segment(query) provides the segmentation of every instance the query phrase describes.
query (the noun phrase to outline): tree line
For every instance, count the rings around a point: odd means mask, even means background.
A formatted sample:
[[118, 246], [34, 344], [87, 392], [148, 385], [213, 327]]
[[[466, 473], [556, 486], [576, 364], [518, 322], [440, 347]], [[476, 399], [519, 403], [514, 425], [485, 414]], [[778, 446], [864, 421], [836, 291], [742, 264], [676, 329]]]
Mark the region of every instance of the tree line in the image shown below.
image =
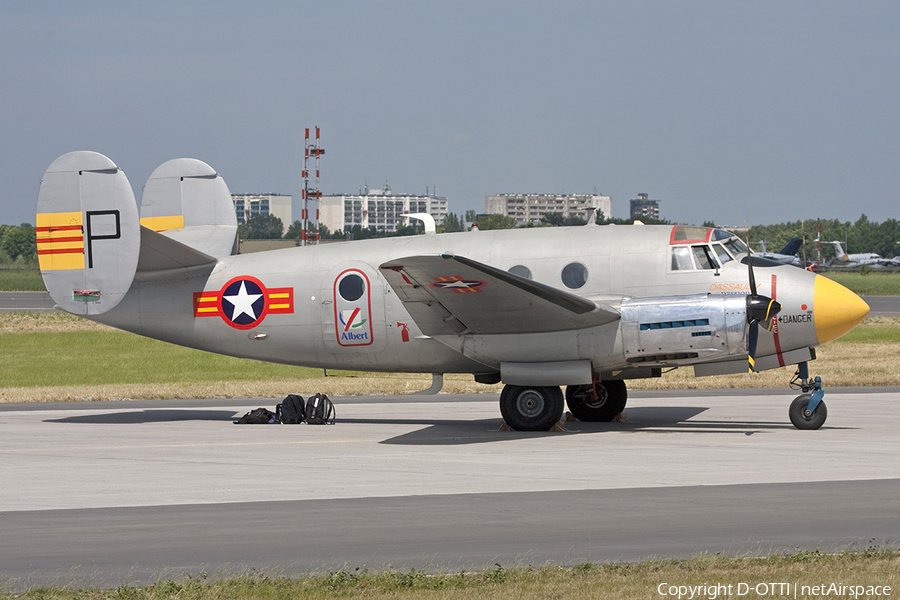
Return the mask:
[[[302, 221], [296, 220], [285, 231], [281, 219], [271, 215], [253, 215], [243, 224], [238, 227], [239, 238], [243, 240], [251, 240], [258, 239], [262, 240], [285, 239], [298, 241], [302, 239], [303, 225]], [[325, 224], [319, 224], [319, 238], [326, 240], [356, 240], [380, 237], [386, 237], [416, 235], [424, 231], [423, 225], [417, 222], [407, 225], [399, 225], [396, 232], [379, 232], [373, 227], [363, 228], [358, 224], [347, 230], [339, 230], [332, 232]], [[316, 231], [316, 224], [312, 222], [307, 222], [308, 239], [313, 239]]]
[[30, 266], [36, 262], [37, 252], [35, 227], [29, 223], [23, 223], [18, 226], [0, 224], [0, 265], [7, 266]]
[[[778, 252], [793, 236], [805, 238], [807, 259], [815, 261], [816, 237], [821, 241], [822, 261], [833, 258], [835, 252], [829, 241], [841, 241], [846, 253], [876, 253], [888, 259], [900, 254], [900, 221], [892, 218], [880, 223], [871, 221], [863, 214], [855, 222], [826, 219], [796, 221], [770, 225], [755, 225], [739, 235], [749, 241], [755, 250], [761, 250], [759, 242], [766, 242], [767, 250]], [[26, 266], [36, 262], [36, 234], [34, 226], [28, 222], [20, 225], [0, 225], [0, 266]], [[294, 221], [285, 233], [281, 220], [273, 215], [255, 215], [238, 228], [241, 239], [301, 239], [302, 221]], [[477, 215], [473, 209], [463, 214], [449, 213], [437, 232], [444, 233], [464, 231], [476, 221], [480, 230], [516, 228], [515, 218], [502, 215]], [[422, 233], [424, 225], [414, 220], [410, 225], [401, 225], [395, 233], [378, 232], [372, 227], [365, 229], [358, 225], [346, 230], [329, 231], [326, 226], [320, 224], [320, 238], [338, 240], [413, 235]], [[545, 216], [540, 224], [529, 224], [522, 227], [585, 225], [585, 220], [580, 217], [564, 217], [558, 213]], [[632, 219], [610, 219], [601, 215], [595, 220], [599, 224], [632, 224]], [[645, 224], [672, 224], [667, 220], [642, 219]], [[315, 231], [315, 224], [307, 224], [311, 234]], [[715, 223], [708, 221], [702, 225], [716, 227]]]
[[[771, 225], [757, 225], [750, 227], [746, 234], [739, 234], [748, 239], [755, 251], [760, 251], [759, 241], [766, 242], [767, 251], [778, 253], [792, 237], [803, 237], [805, 244], [807, 261], [815, 261], [817, 249], [821, 248], [821, 261], [827, 261], [835, 256], [835, 249], [827, 242], [840, 241], [846, 253], [876, 253], [885, 258], [890, 259], [900, 254], [900, 221], [892, 218], [880, 223], [871, 221], [863, 214], [856, 222], [843, 222], [837, 219], [815, 219], [789, 222]], [[803, 258], [803, 247], [798, 254]], [[820, 242], [816, 243], [817, 236]]]

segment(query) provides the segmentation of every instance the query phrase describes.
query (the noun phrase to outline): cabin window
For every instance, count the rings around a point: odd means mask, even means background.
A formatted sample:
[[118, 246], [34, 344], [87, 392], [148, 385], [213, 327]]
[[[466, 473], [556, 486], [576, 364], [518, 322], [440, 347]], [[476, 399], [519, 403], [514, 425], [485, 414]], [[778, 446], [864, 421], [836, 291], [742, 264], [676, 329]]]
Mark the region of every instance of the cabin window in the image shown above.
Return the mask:
[[525, 266], [521, 265], [517, 265], [510, 268], [508, 272], [514, 275], [527, 279], [532, 279], [532, 275], [530, 270]]
[[587, 278], [587, 269], [582, 263], [570, 263], [564, 267], [561, 274], [564, 285], [571, 289], [578, 289], [585, 285]]
[[341, 280], [338, 287], [338, 291], [342, 299], [352, 302], [357, 300], [362, 297], [365, 290], [365, 283], [362, 277], [352, 272]]

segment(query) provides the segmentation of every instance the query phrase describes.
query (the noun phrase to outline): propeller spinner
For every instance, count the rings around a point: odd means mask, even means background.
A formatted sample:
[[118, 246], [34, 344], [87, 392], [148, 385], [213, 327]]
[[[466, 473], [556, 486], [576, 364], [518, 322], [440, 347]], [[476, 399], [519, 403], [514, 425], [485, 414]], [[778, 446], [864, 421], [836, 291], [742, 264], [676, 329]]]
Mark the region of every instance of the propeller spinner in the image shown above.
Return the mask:
[[767, 331], [772, 331], [775, 320], [782, 307], [778, 302], [771, 298], [756, 293], [757, 289], [753, 268], [751, 253], [748, 243], [748, 251], [747, 260], [751, 293], [747, 298], [747, 318], [749, 326], [748, 337], [748, 371], [751, 377], [755, 369], [755, 360], [758, 340], [759, 324], [765, 322]]

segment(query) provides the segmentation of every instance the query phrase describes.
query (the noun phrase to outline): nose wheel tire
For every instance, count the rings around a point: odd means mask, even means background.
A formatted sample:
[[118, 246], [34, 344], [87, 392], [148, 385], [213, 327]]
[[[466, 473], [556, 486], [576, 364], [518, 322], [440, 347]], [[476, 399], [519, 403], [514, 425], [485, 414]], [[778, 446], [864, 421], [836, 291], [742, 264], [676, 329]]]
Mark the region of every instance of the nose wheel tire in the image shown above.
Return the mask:
[[627, 402], [627, 388], [625, 382], [619, 380], [597, 382], [597, 397], [595, 398], [592, 385], [569, 385], [566, 389], [566, 402], [570, 411], [578, 420], [586, 422], [608, 422], [624, 410]]
[[803, 430], [812, 430], [820, 428], [827, 418], [827, 409], [824, 402], [819, 402], [814, 411], [809, 411], [808, 407], [811, 394], [804, 394], [794, 399], [789, 408], [789, 416], [792, 423], [796, 428]]
[[561, 419], [564, 406], [563, 395], [559, 387], [529, 387], [506, 385], [501, 393], [500, 402], [501, 413], [505, 422], [511, 428], [518, 431], [547, 431]]

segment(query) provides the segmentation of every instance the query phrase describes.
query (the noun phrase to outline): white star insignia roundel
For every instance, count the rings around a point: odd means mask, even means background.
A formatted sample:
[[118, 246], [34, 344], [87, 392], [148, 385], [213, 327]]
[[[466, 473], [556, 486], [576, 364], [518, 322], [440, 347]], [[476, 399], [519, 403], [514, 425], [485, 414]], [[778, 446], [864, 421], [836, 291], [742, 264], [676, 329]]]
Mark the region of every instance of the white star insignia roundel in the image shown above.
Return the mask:
[[270, 315], [286, 315], [294, 313], [293, 287], [281, 287], [267, 288], [261, 280], [249, 275], [242, 275], [231, 279], [218, 290], [206, 290], [193, 293], [194, 317], [219, 317], [230, 327], [243, 330], [251, 329], [259, 325]]
[[452, 291], [457, 293], [480, 292], [482, 286], [486, 286], [486, 282], [478, 280], [473, 280], [465, 279], [459, 276], [442, 276], [436, 278], [429, 285], [433, 288]]
[[222, 293], [222, 311], [229, 320], [235, 324], [244, 326], [252, 324], [261, 317], [265, 304], [265, 296], [261, 288], [253, 281], [242, 279], [232, 283]]

